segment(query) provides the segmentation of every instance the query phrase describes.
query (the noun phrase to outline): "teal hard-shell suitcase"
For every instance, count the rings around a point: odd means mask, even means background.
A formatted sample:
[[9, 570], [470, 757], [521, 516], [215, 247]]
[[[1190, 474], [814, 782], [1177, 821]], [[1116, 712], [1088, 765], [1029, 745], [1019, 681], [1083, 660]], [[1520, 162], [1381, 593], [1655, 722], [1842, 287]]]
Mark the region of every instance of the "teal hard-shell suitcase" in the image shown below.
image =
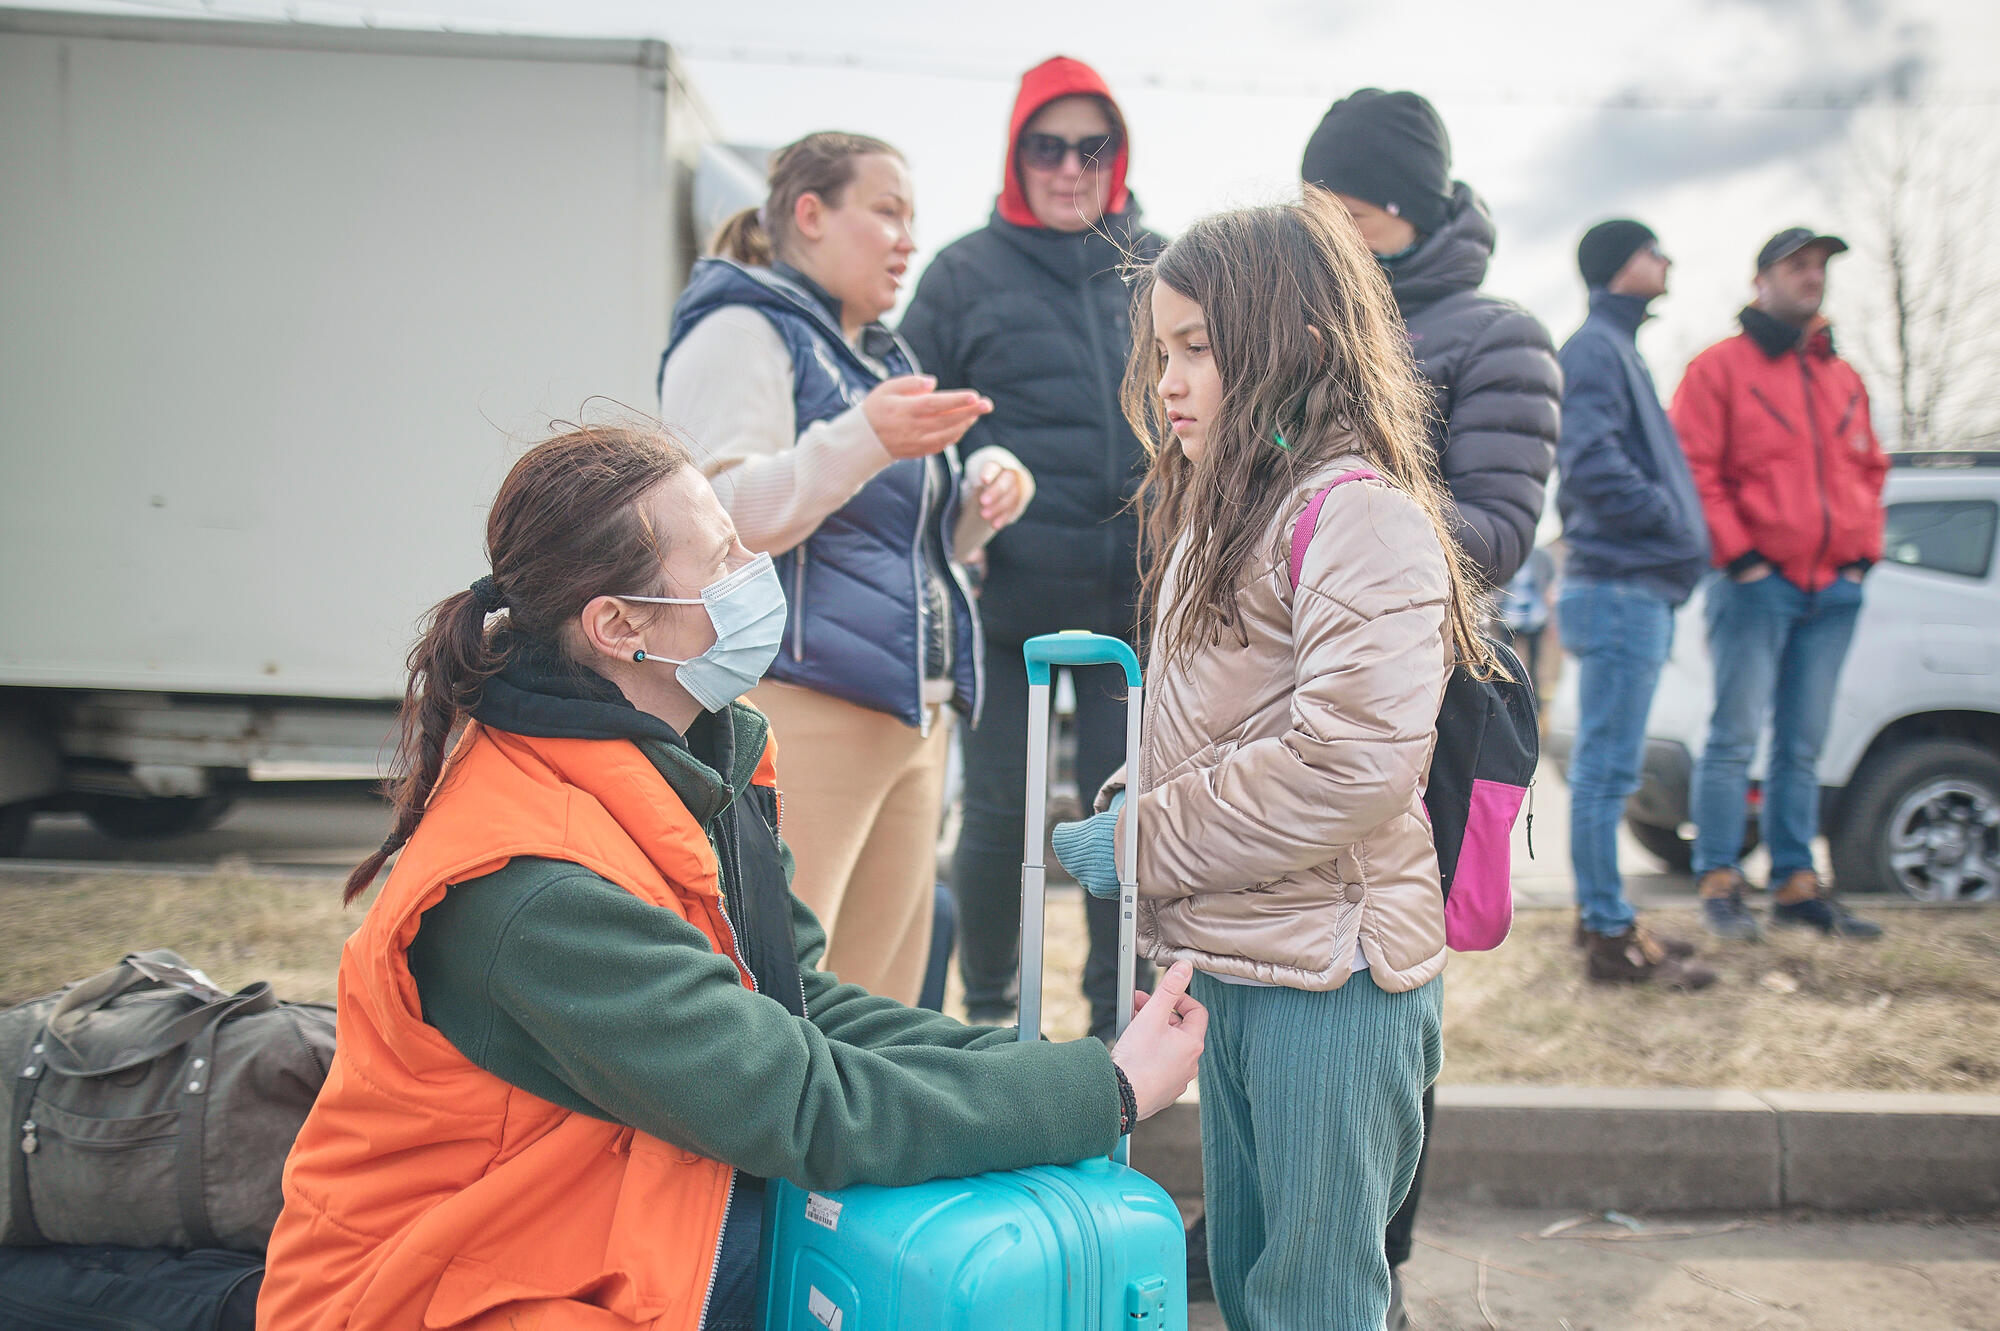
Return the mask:
[[[1160, 1185], [1126, 1164], [1123, 1141], [1114, 1157], [890, 1188], [860, 1185], [818, 1194], [776, 1181], [767, 1191], [762, 1281], [765, 1331], [1186, 1331], [1185, 1240], [1178, 1210]], [[1039, 1038], [1043, 934], [1044, 842], [1050, 666], [1123, 665], [1128, 683], [1128, 779], [1136, 783], [1142, 698], [1137, 657], [1124, 641], [1092, 634], [1066, 633], [1033, 638], [1025, 646], [1030, 682], [1027, 823], [1024, 841], [1021, 1029], [1024, 1040]], [[1133, 985], [1136, 881], [1121, 881], [1120, 1030], [1129, 1018]], [[1136, 865], [1136, 807], [1128, 803], [1122, 863]]]

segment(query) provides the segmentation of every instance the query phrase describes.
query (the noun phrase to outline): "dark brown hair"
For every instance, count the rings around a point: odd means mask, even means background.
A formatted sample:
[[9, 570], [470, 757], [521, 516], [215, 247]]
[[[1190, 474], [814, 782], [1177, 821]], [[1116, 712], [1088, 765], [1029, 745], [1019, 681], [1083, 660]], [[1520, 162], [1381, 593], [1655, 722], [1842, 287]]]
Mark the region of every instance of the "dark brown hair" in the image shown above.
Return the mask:
[[[1280, 506], [1292, 501], [1303, 481], [1343, 454], [1355, 454], [1431, 516], [1451, 579], [1448, 626], [1459, 658], [1484, 671], [1496, 666], [1478, 630], [1483, 612], [1479, 588], [1449, 529], [1447, 498], [1426, 433], [1431, 400], [1416, 369], [1383, 270], [1333, 196], [1309, 186], [1302, 202], [1222, 213], [1199, 222], [1139, 273], [1133, 304], [1133, 343], [1122, 392], [1125, 413], [1152, 460], [1137, 501], [1142, 520], [1142, 617], [1170, 661], [1231, 634], [1244, 638], [1235, 599], [1252, 560], [1262, 555]], [[1163, 363], [1153, 332], [1151, 297], [1158, 282], [1200, 305], [1224, 396], [1199, 463], [1176, 445], [1156, 390]], [[1167, 622], [1158, 622], [1168, 556], [1187, 534]]]
[[[568, 628], [590, 600], [609, 591], [651, 592], [660, 586], [670, 533], [655, 531], [640, 502], [653, 488], [694, 463], [686, 446], [662, 429], [631, 426], [584, 426], [546, 440], [522, 455], [503, 482], [488, 516], [486, 546], [492, 581], [484, 599], [474, 590], [456, 592], [432, 608], [408, 660], [410, 676], [401, 710], [400, 741], [385, 792], [396, 808], [390, 837], [347, 878], [343, 900], [349, 903], [368, 888], [386, 860], [411, 838], [440, 779], [455, 734], [478, 703], [484, 687], [524, 645], [538, 644], [567, 653]], [[486, 605], [502, 606], [490, 618]]]
[[806, 194], [815, 194], [830, 207], [839, 207], [843, 193], [855, 178], [857, 158], [880, 154], [902, 161], [902, 155], [888, 143], [868, 136], [823, 130], [809, 135], [778, 150], [769, 161], [767, 199], [761, 207], [742, 210], [725, 221], [710, 242], [710, 253], [750, 266], [769, 266], [794, 237], [794, 219], [797, 201]]

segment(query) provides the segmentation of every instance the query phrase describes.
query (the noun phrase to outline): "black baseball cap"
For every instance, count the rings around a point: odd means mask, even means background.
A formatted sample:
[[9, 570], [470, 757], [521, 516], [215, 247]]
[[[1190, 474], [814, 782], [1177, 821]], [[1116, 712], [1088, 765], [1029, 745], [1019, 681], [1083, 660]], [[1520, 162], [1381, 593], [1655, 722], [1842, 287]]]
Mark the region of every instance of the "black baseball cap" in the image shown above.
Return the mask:
[[1805, 227], [1792, 227], [1779, 232], [1767, 241], [1757, 255], [1756, 270], [1760, 273], [1777, 262], [1809, 246], [1823, 247], [1829, 256], [1849, 250], [1848, 244], [1837, 236], [1818, 234]]

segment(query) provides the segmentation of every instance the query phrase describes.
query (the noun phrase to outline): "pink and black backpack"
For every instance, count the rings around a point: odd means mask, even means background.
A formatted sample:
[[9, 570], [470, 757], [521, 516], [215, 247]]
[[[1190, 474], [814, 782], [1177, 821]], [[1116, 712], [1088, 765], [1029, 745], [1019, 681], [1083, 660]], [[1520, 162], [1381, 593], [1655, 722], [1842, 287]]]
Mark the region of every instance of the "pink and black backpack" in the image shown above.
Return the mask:
[[[1438, 718], [1436, 745], [1424, 802], [1431, 823], [1445, 899], [1446, 943], [1455, 951], [1477, 951], [1495, 949], [1506, 937], [1512, 920], [1511, 831], [1533, 777], [1539, 757], [1538, 705], [1520, 661], [1508, 646], [1488, 638], [1487, 644], [1511, 678], [1482, 680], [1461, 664], [1450, 673]], [[1350, 481], [1380, 478], [1369, 469], [1345, 471], [1314, 496], [1293, 529], [1289, 573], [1296, 589], [1323, 503], [1334, 487]]]

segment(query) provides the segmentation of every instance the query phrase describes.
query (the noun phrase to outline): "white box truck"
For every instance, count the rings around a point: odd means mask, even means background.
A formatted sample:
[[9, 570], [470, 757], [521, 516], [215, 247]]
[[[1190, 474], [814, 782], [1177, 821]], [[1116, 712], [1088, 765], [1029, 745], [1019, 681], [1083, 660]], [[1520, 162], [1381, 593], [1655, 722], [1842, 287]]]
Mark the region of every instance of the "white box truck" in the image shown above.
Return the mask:
[[483, 510], [520, 447], [599, 396], [647, 412], [674, 298], [694, 253], [693, 174], [714, 127], [662, 42], [523, 38], [0, 10], [0, 853], [17, 852], [36, 809], [80, 809], [114, 835], [166, 834], [211, 822], [243, 782], [379, 776], [387, 760], [406, 654], [425, 608], [483, 572]]

